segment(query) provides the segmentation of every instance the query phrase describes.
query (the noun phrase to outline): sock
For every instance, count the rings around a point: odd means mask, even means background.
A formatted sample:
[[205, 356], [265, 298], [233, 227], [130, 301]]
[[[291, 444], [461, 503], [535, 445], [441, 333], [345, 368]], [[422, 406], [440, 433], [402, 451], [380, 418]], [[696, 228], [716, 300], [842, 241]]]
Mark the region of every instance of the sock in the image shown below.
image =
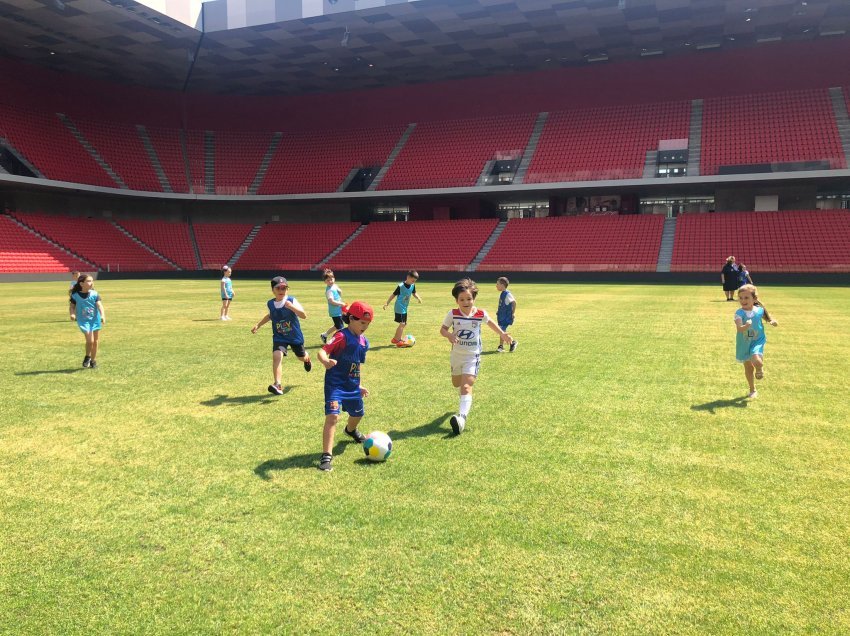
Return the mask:
[[470, 411], [472, 403], [472, 395], [470, 394], [468, 395], [461, 395], [460, 398], [459, 414], [465, 417], [467, 417]]

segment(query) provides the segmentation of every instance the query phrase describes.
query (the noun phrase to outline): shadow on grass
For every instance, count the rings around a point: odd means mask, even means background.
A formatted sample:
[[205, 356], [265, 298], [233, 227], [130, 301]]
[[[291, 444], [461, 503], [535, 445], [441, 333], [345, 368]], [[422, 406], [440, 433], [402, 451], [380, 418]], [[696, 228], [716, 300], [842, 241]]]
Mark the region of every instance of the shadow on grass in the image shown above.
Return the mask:
[[38, 370], [22, 372], [16, 372], [15, 376], [35, 376], [49, 374], [72, 374], [89, 370], [81, 367], [80, 367], [79, 368], [67, 369], [43, 370]]
[[[262, 479], [267, 481], [271, 479], [271, 473], [275, 471], [280, 471], [292, 469], [317, 469], [321, 453], [317, 452], [307, 454], [295, 455], [287, 458], [266, 460], [257, 466], [253, 472]], [[334, 447], [332, 451], [335, 458], [343, 454], [346, 449], [349, 445], [356, 444], [353, 440], [340, 440]]]
[[398, 347], [392, 343], [388, 345], [370, 346], [369, 350], [370, 352], [385, 349], [408, 349], [413, 347]]
[[442, 432], [445, 433], [444, 437], [454, 437], [454, 434], [449, 427], [448, 432], [442, 428], [444, 424], [454, 412], [446, 412], [430, 422], [408, 430], [399, 430], [389, 431], [388, 434], [393, 441], [410, 438], [421, 437], [438, 434]]
[[226, 321], [221, 321], [220, 317], [219, 319], [218, 319], [211, 318], [209, 319], [192, 319], [192, 322], [228, 322]]
[[[202, 406], [215, 407], [226, 404], [232, 406], [237, 406], [253, 404], [270, 404], [276, 401], [280, 396], [270, 394], [264, 395], [231, 396], [223, 394], [220, 394], [211, 399], [199, 402]], [[292, 390], [293, 386], [287, 386], [282, 388], [283, 396]]]
[[713, 414], [715, 413], [716, 409], [725, 408], [747, 408], [749, 403], [747, 396], [742, 396], [730, 399], [723, 399], [691, 406], [691, 410], [698, 411], [708, 411]]

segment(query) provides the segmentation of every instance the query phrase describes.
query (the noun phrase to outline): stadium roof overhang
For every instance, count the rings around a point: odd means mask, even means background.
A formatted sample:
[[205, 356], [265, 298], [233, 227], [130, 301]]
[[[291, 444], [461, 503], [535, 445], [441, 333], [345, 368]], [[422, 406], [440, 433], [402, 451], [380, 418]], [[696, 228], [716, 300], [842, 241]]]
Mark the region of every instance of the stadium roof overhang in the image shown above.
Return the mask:
[[[199, 8], [198, 26], [205, 24], [204, 32], [190, 26], [194, 16], [191, 3], [185, 18], [176, 19], [133, 0], [0, 0], [0, 55], [115, 82], [178, 90], [186, 84], [191, 91], [238, 94], [297, 94], [361, 89], [549, 69], [560, 66], [591, 65], [644, 57], [696, 54], [711, 50], [754, 46], [772, 42], [844, 37], [850, 32], [850, 2], [846, 0], [417, 0], [336, 0], [284, 2], [273, 0], [250, 2], [251, 13], [237, 11], [224, 0], [213, 0]], [[155, 6], [168, 6], [169, 0], [144, 0]], [[294, 16], [292, 6], [301, 4], [301, 17]], [[303, 6], [324, 7], [309, 14]]]

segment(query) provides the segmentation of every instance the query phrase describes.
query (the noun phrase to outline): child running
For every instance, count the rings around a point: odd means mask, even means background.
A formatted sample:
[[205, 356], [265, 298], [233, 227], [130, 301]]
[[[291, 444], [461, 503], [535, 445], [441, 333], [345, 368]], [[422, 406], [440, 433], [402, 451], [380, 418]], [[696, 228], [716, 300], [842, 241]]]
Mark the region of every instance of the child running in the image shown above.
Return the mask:
[[[500, 294], [497, 312], [497, 320], [499, 328], [505, 331], [514, 323], [516, 308], [516, 300], [512, 293], [508, 291], [509, 281], [508, 277], [501, 277], [497, 279], [496, 287]], [[512, 339], [509, 348], [509, 352], [514, 352], [518, 344], [518, 341]], [[496, 352], [503, 353], [505, 349], [501, 340]]]
[[78, 327], [85, 337], [86, 347], [85, 356], [81, 365], [85, 368], [98, 369], [96, 360], [100, 330], [106, 319], [102, 299], [98, 292], [93, 289], [93, 276], [84, 274], [79, 276], [75, 285], [71, 288], [70, 299], [70, 319], [77, 322]]
[[478, 288], [473, 280], [466, 278], [457, 282], [452, 289], [452, 295], [456, 299], [458, 307], [449, 311], [442, 324], [440, 334], [452, 343], [450, 358], [452, 385], [460, 390], [459, 412], [451, 417], [450, 422], [453, 432], [458, 435], [464, 430], [466, 421], [472, 405], [472, 388], [479, 372], [481, 348], [481, 336], [480, 329], [483, 322], [500, 336], [502, 342], [509, 344], [513, 341], [510, 335], [504, 332], [489, 316], [486, 311], [475, 308], [474, 302], [478, 292]]
[[749, 398], [757, 398], [757, 392], [755, 388], [754, 379], [762, 379], [764, 375], [764, 364], [763, 359], [766, 336], [763, 322], [764, 318], [773, 326], [777, 326], [778, 322], [774, 320], [758, 300], [757, 289], [754, 285], [748, 284], [738, 289], [738, 299], [742, 307], [735, 312], [734, 320], [737, 328], [736, 345], [736, 357], [738, 362], [743, 363], [745, 374], [749, 388]]
[[389, 297], [383, 307], [384, 311], [395, 296], [396, 300], [394, 305], [395, 319], [397, 326], [394, 336], [391, 340], [391, 344], [401, 347], [409, 346], [403, 336], [407, 324], [408, 308], [411, 296], [416, 298], [419, 303], [422, 304], [422, 299], [416, 292], [415, 284], [419, 276], [415, 270], [408, 270], [404, 281], [400, 283]]
[[325, 410], [326, 415], [323, 432], [323, 450], [318, 467], [320, 471], [332, 471], [332, 447], [336, 428], [341, 412], [345, 411], [350, 415], [345, 430], [346, 434], [358, 443], [363, 443], [365, 436], [356, 428], [364, 415], [363, 398], [369, 396], [369, 391], [360, 384], [361, 376], [360, 367], [366, 360], [369, 343], [363, 334], [368, 328], [374, 316], [371, 306], [358, 300], [344, 310], [343, 317], [348, 326], [337, 332], [331, 340], [318, 351], [318, 359], [326, 369], [324, 388]]
[[273, 325], [273, 371], [274, 383], [268, 386], [268, 392], [277, 395], [283, 395], [281, 379], [282, 358], [287, 355], [287, 347], [291, 348], [298, 359], [303, 362], [305, 371], [310, 372], [312, 365], [310, 358], [304, 347], [304, 339], [299, 320], [308, 318], [305, 311], [295, 297], [288, 295], [288, 283], [285, 277], [277, 276], [270, 281], [275, 297], [267, 302], [268, 312], [251, 330], [254, 335], [266, 323], [271, 321]]
[[328, 305], [328, 313], [334, 325], [320, 335], [321, 342], [325, 343], [334, 336], [335, 333], [344, 328], [344, 324], [342, 316], [342, 311], [345, 305], [342, 299], [341, 290], [336, 284], [334, 272], [329, 269], [325, 269], [323, 273], [323, 279], [326, 285], [326, 290], [325, 294]]
[[220, 320], [225, 321], [232, 320], [229, 316], [229, 308], [234, 296], [231, 278], [232, 270], [229, 266], [224, 266], [222, 269], [223, 276], [220, 283], [220, 287], [222, 304], [220, 314]]

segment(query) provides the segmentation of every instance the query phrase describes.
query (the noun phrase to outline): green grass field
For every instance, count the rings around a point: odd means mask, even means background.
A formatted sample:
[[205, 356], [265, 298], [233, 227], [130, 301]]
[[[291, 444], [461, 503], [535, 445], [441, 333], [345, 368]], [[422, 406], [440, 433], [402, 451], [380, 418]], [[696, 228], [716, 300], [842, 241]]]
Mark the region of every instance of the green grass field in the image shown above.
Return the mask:
[[[440, 320], [453, 305], [449, 284], [420, 283], [424, 305], [412, 305], [410, 331], [419, 341], [412, 350], [391, 349], [392, 311], [381, 312], [367, 333], [372, 345], [362, 382], [372, 391], [362, 429], [388, 431], [396, 444], [391, 460], [373, 465], [338, 430], [333, 473], [316, 471], [323, 422], [322, 367], [307, 375], [292, 355], [284, 360], [285, 396], [271, 396], [270, 326], [253, 336], [249, 329], [263, 314], [269, 283], [238, 279], [231, 323], [219, 322], [217, 281], [105, 281], [98, 283], [108, 314], [96, 371], [80, 369], [84, 339], [68, 318], [64, 283], [5, 284], [0, 317], [3, 398], [0, 407], [0, 628], [2, 634], [565, 634], [765, 634], [850, 633], [850, 288], [762, 288], [760, 296], [781, 324], [769, 332], [759, 398], [747, 403], [744, 374], [734, 359], [733, 309], [717, 286], [511, 285], [518, 299], [517, 352], [485, 356], [466, 433], [453, 438], [446, 418], [458, 408], [448, 371], [448, 345], [438, 334]], [[292, 292], [305, 305], [307, 345], [314, 353], [328, 323], [321, 281], [292, 283]], [[378, 309], [395, 285], [342, 280], [345, 300], [365, 299]], [[479, 296], [479, 305], [495, 313], [497, 293], [490, 275]], [[487, 330], [487, 349], [494, 350], [497, 338]]]

